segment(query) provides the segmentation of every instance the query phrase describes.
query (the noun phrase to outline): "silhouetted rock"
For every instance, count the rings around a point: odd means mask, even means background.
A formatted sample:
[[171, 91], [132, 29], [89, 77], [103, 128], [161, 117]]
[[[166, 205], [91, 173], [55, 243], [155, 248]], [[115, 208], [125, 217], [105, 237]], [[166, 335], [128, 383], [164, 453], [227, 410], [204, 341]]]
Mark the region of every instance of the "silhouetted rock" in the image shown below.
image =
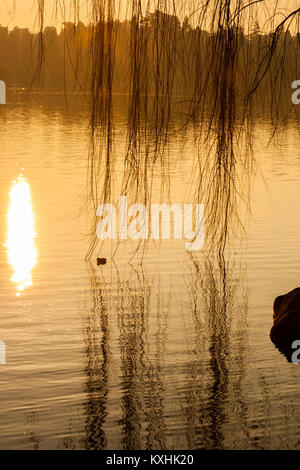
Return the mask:
[[295, 288], [295, 289], [284, 295], [279, 296], [275, 299], [273, 309], [274, 313], [273, 318], [274, 323], [270, 332], [270, 337], [272, 341], [279, 350], [281, 352], [285, 355], [290, 363], [292, 360], [292, 354], [296, 351], [292, 346], [294, 341], [300, 340], [300, 288]]

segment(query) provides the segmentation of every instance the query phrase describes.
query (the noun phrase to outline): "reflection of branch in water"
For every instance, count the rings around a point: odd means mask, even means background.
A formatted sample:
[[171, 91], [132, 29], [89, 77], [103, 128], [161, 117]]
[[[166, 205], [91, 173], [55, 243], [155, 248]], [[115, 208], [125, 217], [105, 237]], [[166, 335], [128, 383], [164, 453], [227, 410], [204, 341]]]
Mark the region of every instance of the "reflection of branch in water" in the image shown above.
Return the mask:
[[[248, 300], [246, 293], [242, 292], [241, 295], [241, 302], [234, 303], [237, 313], [233, 316], [236, 316], [236, 328], [232, 340], [236, 353], [231, 362], [231, 375], [236, 379], [233, 381], [232, 394], [233, 398], [232, 403], [232, 415], [234, 415], [236, 424], [239, 428], [239, 442], [235, 442], [233, 446], [235, 448], [242, 449], [246, 448], [246, 443], [249, 442], [249, 432], [248, 428], [249, 424], [248, 409], [244, 392], [243, 383], [246, 378], [246, 368], [249, 355], [249, 350], [247, 326]], [[240, 279], [242, 279], [242, 270], [240, 270], [241, 274]]]
[[86, 355], [87, 364], [85, 369], [86, 377], [86, 384], [87, 400], [85, 405], [86, 411], [86, 427], [85, 448], [91, 450], [100, 450], [106, 448], [107, 441], [104, 429], [104, 426], [107, 414], [107, 404], [110, 350], [109, 343], [110, 338], [108, 312], [103, 291], [103, 281], [91, 266], [91, 286], [92, 304], [91, 311], [87, 313], [84, 319], [84, 331]]
[[[244, 376], [245, 338], [245, 322], [242, 317], [246, 311], [245, 306], [239, 304], [238, 293], [239, 281], [232, 277], [232, 269], [221, 256], [218, 260], [192, 258], [193, 266], [191, 277], [188, 282], [190, 294], [192, 315], [194, 323], [194, 337], [196, 358], [189, 364], [187, 380], [190, 384], [188, 395], [186, 399], [187, 435], [188, 444], [191, 449], [208, 448], [213, 449], [226, 447], [224, 426], [231, 412], [236, 422], [245, 433], [246, 423], [245, 403], [243, 404], [241, 382]], [[234, 330], [233, 321], [235, 317], [242, 318], [238, 325], [238, 329]], [[231, 382], [234, 381], [232, 397], [230, 391]]]
[[222, 448], [224, 445], [224, 436], [222, 428], [225, 418], [225, 404], [228, 394], [228, 364], [230, 321], [230, 311], [228, 311], [231, 293], [228, 289], [227, 282], [227, 274], [225, 265], [220, 258], [219, 270], [220, 276], [219, 280], [215, 278], [212, 271], [212, 266], [207, 266], [208, 270], [208, 280], [207, 278], [209, 292], [204, 295], [207, 306], [206, 314], [208, 327], [210, 347], [210, 365], [212, 376], [211, 395], [209, 399], [208, 412], [211, 419], [210, 437], [214, 448]]
[[[122, 436], [121, 440], [122, 448], [128, 450], [145, 448], [150, 449], [165, 449], [164, 436], [165, 428], [163, 416], [163, 386], [160, 378], [165, 338], [165, 327], [161, 326], [160, 295], [158, 299], [156, 320], [158, 321], [156, 337], [156, 350], [153, 360], [148, 340], [149, 330], [149, 318], [151, 298], [151, 287], [142, 269], [138, 271], [133, 271], [134, 280], [122, 281], [118, 275], [118, 289], [117, 312], [120, 335], [119, 339], [121, 355], [121, 377], [123, 394], [121, 399], [123, 416], [120, 421], [122, 429]], [[146, 448], [143, 439], [144, 433], [147, 441]], [[145, 425], [146, 435], [144, 430]]]
[[26, 433], [26, 442], [24, 438], [24, 441], [27, 448], [27, 446], [32, 450], [39, 450], [42, 439], [39, 435], [39, 416], [37, 412], [30, 412], [26, 418], [26, 422], [25, 426], [29, 428], [29, 431], [26, 430], [25, 435]]
[[[121, 431], [121, 449], [165, 449], [165, 427], [163, 413], [163, 394], [164, 390], [161, 377], [166, 337], [166, 310], [161, 293], [157, 294], [157, 302], [151, 306], [151, 285], [141, 267], [137, 270], [133, 269], [123, 277], [115, 266], [108, 278], [98, 275], [91, 266], [91, 279], [92, 309], [84, 319], [84, 331], [87, 361], [86, 372], [87, 379], [86, 386], [87, 391], [86, 412], [86, 432], [85, 445], [87, 449], [105, 449], [108, 444], [104, 427], [109, 409], [107, 407], [110, 354], [110, 337], [113, 324], [109, 324], [110, 315], [116, 320], [119, 332], [118, 337], [120, 348], [120, 384], [121, 394], [120, 399], [122, 416], [118, 423]], [[149, 331], [155, 324], [155, 331], [150, 334], [154, 338], [149, 344]], [[155, 309], [149, 319], [150, 309]]]
[[164, 409], [163, 405], [164, 399], [164, 387], [162, 379], [162, 369], [165, 353], [167, 337], [167, 319], [170, 302], [170, 296], [166, 302], [168, 304], [165, 305], [163, 296], [159, 288], [159, 283], [158, 288], [157, 299], [155, 308], [156, 312], [155, 321], [156, 327], [154, 352], [152, 361], [150, 361], [146, 378], [146, 418], [148, 423], [147, 428], [147, 440], [146, 449], [152, 450], [159, 449], [166, 449], [166, 425], [164, 419]]
[[122, 283], [119, 279], [118, 286], [118, 291], [120, 292], [117, 312], [118, 324], [120, 332], [119, 343], [120, 341], [121, 367], [121, 378], [123, 394], [121, 399], [123, 416], [120, 421], [122, 432], [121, 444], [123, 449], [130, 450], [142, 448], [141, 432], [143, 421], [144, 402], [143, 401], [143, 382], [145, 374], [145, 339], [147, 335], [149, 306], [149, 286], [145, 285], [136, 285], [131, 282]]

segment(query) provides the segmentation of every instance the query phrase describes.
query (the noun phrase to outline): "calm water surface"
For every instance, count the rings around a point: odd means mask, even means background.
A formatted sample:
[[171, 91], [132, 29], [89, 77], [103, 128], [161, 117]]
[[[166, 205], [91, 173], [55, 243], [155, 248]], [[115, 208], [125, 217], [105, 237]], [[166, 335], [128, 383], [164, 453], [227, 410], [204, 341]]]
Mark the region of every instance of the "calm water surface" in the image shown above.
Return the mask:
[[[110, 259], [114, 246], [106, 245], [102, 254], [108, 257], [108, 265], [94, 270], [83, 261], [89, 245], [88, 226], [83, 207], [88, 146], [88, 114], [84, 105], [72, 106], [67, 113], [62, 96], [32, 96], [29, 100], [21, 94], [12, 96], [7, 106], [1, 107], [0, 162], [0, 340], [6, 344], [6, 365], [0, 365], [0, 448], [5, 449], [195, 449], [206, 448], [249, 449], [300, 448], [300, 367], [288, 363], [269, 340], [274, 297], [299, 285], [300, 237], [300, 172], [299, 135], [291, 121], [280, 146], [268, 145], [269, 125], [264, 121], [257, 123], [255, 153], [258, 171], [252, 187], [252, 214], [243, 244], [235, 244], [222, 262], [208, 256], [188, 257], [182, 241], [167, 241], [150, 247], [142, 264], [130, 262], [132, 247], [128, 241], [120, 247], [113, 263]], [[193, 141], [187, 139], [182, 158], [171, 165], [171, 181], [178, 201], [182, 201], [190, 174]], [[170, 151], [176, 157], [182, 150], [175, 140]], [[118, 135], [122, 135], [122, 124], [116, 126]], [[26, 219], [26, 229], [19, 222]]]

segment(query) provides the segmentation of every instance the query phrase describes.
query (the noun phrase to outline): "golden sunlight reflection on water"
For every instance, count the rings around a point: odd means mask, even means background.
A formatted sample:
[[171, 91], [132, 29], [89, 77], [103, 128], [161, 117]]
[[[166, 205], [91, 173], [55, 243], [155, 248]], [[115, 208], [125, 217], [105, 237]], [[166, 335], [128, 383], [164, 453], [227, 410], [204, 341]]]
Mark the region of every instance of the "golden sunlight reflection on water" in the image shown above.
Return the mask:
[[13, 183], [10, 193], [10, 201], [8, 215], [8, 227], [7, 246], [8, 260], [14, 271], [11, 281], [16, 284], [17, 296], [20, 296], [23, 291], [28, 287], [32, 285], [32, 277], [31, 272], [37, 262], [37, 251], [35, 245], [35, 239], [36, 235], [34, 225], [34, 217], [31, 200], [30, 186], [21, 174]]

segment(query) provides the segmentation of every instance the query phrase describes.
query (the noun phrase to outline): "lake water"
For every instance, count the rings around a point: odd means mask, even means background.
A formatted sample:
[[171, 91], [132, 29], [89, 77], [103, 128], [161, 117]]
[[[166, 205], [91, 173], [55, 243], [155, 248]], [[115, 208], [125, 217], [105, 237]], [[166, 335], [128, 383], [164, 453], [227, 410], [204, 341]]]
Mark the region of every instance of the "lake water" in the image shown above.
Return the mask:
[[[0, 339], [6, 346], [6, 364], [0, 366], [0, 448], [6, 449], [300, 449], [300, 367], [287, 362], [270, 341], [269, 333], [272, 322], [272, 306], [275, 297], [299, 285], [300, 249], [300, 173], [299, 134], [293, 122], [289, 123], [280, 143], [267, 146], [271, 127], [265, 119], [257, 123], [255, 142], [256, 173], [251, 190], [251, 216], [242, 242], [233, 244], [229, 254], [220, 260], [208, 254], [189, 257], [182, 241], [165, 241], [151, 245], [141, 264], [132, 259], [132, 245], [125, 241], [112, 261], [113, 244], [106, 244], [101, 254], [109, 259], [107, 265], [101, 268], [88, 266], [84, 260], [89, 246], [88, 221], [83, 210], [89, 140], [87, 107], [79, 105], [66, 110], [63, 97], [55, 94], [46, 96], [19, 94], [10, 95], [7, 106], [1, 106], [0, 163]], [[171, 169], [171, 183], [179, 201], [191, 173], [189, 155], [194, 142], [187, 139], [183, 158], [177, 158]], [[172, 152], [179, 155], [179, 148], [174, 141]], [[26, 231], [17, 221], [27, 219]], [[122, 135], [121, 123], [117, 131]]]

